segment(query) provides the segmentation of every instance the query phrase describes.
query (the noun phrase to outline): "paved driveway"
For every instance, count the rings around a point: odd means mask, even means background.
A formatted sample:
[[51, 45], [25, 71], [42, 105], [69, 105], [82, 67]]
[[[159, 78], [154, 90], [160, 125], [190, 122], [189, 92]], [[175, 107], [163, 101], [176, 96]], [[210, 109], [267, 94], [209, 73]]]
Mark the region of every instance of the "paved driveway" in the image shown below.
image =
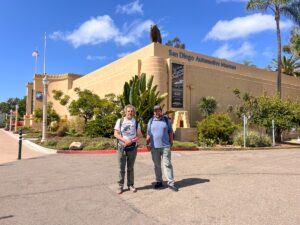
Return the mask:
[[[4, 130], [0, 129], [0, 164], [1, 164], [9, 162], [16, 161], [18, 157], [18, 138], [16, 135], [10, 134]], [[44, 154], [31, 150], [33, 149], [26, 147], [28, 146], [23, 145], [22, 148], [22, 158], [30, 158], [44, 155]]]
[[55, 224], [59, 225], [92, 224], [192, 224], [245, 225], [259, 224], [268, 225], [300, 225], [300, 150], [272, 150], [268, 151], [216, 152], [179, 152], [173, 153], [173, 161], [177, 183], [181, 190], [177, 194], [167, 189], [153, 190], [151, 184], [154, 178], [150, 153], [142, 153], [138, 155], [135, 169], [137, 193], [126, 192], [119, 196], [115, 194], [117, 166], [115, 155], [63, 155], [59, 154], [24, 160], [0, 165], [0, 224]]

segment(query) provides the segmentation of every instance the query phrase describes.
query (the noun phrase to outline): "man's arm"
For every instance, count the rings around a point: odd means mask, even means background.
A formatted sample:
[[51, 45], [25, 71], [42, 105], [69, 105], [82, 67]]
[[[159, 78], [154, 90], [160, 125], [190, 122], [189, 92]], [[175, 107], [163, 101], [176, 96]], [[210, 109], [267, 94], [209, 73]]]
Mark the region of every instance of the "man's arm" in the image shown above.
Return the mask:
[[173, 129], [171, 123], [172, 122], [168, 119], [169, 124], [168, 122], [168, 127], [169, 137], [170, 145], [172, 148], [174, 135]]
[[171, 148], [173, 146], [173, 131], [169, 133], [169, 137]]
[[125, 143], [125, 146], [129, 145], [133, 142], [131, 140], [127, 140], [124, 138], [122, 136], [119, 130], [114, 130], [114, 137], [121, 141]]
[[131, 142], [136, 142], [142, 137], [142, 133], [140, 128], [138, 128], [137, 131], [137, 136], [131, 140], [133, 141]]
[[147, 149], [150, 149], [150, 135], [147, 135], [146, 140]]

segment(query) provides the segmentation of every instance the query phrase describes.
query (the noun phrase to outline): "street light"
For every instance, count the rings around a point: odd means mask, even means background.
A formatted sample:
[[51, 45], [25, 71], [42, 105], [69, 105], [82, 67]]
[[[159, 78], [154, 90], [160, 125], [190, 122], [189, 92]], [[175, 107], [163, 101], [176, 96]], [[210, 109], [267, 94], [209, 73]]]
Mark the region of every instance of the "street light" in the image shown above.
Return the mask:
[[47, 124], [47, 91], [49, 82], [48, 79], [47, 75], [45, 73], [45, 77], [43, 79], [44, 92], [43, 97], [43, 116], [42, 133], [42, 138], [41, 142], [44, 142], [46, 140]]
[[16, 106], [15, 119], [15, 132], [17, 132], [18, 124], [18, 112], [19, 106], [17, 103], [16, 105], [15, 108]]

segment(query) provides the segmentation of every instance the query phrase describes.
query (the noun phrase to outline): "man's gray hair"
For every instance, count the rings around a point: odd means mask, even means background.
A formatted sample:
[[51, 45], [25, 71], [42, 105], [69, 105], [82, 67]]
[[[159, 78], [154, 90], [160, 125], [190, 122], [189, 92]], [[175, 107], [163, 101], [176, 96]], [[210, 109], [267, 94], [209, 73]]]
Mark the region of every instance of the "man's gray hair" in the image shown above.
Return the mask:
[[129, 104], [125, 106], [123, 112], [125, 116], [128, 108], [134, 109], [133, 110], [135, 116], [136, 109], [133, 105]]

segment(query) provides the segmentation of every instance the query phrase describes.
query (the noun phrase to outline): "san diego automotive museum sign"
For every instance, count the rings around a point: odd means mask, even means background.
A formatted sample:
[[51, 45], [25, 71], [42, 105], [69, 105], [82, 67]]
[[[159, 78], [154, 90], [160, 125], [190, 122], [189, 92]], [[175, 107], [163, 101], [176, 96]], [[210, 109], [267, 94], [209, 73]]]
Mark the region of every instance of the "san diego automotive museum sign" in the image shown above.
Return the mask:
[[219, 67], [224, 67], [224, 68], [236, 70], [236, 66], [231, 64], [225, 63], [220, 61], [212, 60], [206, 58], [195, 56], [197, 57], [190, 55], [186, 54], [186, 53], [174, 51], [173, 50], [169, 50], [169, 56], [176, 57], [174, 58], [179, 58], [187, 60], [189, 62], [196, 61], [194, 62], [204, 63], [212, 65]]

